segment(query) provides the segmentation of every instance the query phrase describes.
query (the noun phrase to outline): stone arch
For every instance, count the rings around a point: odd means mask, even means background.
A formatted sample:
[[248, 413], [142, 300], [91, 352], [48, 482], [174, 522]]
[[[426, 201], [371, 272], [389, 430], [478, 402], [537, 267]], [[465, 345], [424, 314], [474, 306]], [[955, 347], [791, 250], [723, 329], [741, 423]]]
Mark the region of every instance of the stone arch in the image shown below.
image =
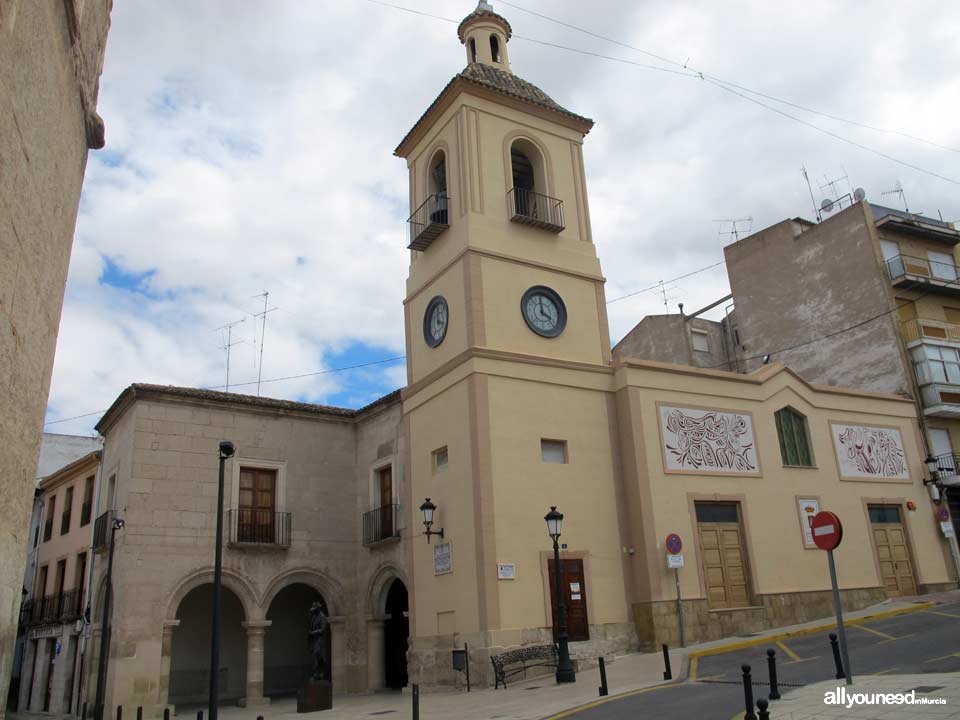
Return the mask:
[[302, 584], [313, 588], [323, 597], [331, 617], [340, 616], [344, 614], [343, 602], [344, 592], [340, 583], [314, 569], [308, 568], [294, 568], [285, 571], [276, 576], [267, 586], [260, 603], [260, 617], [264, 617], [276, 595], [286, 587], [296, 584]]
[[552, 158], [544, 143], [526, 128], [513, 130], [505, 135], [502, 150], [505, 187], [509, 191], [513, 186], [513, 168], [511, 156], [512, 148], [517, 141], [521, 141], [532, 146], [539, 153], [542, 164], [542, 175], [544, 188], [536, 191], [549, 196], [556, 196], [556, 185], [554, 179], [554, 166]]
[[[222, 575], [222, 586], [231, 590], [240, 601], [247, 621], [261, 620], [263, 615], [256, 591], [250, 581], [234, 571], [223, 568]], [[176, 621], [179, 605], [187, 595], [196, 588], [214, 582], [214, 568], [204, 568], [190, 573], [179, 582], [168, 597], [164, 617], [165, 621]]]
[[394, 580], [399, 579], [405, 586], [409, 587], [406, 574], [397, 564], [390, 562], [382, 565], [374, 572], [368, 586], [366, 606], [367, 613], [374, 618], [382, 618], [385, 614], [385, 609], [389, 590]]

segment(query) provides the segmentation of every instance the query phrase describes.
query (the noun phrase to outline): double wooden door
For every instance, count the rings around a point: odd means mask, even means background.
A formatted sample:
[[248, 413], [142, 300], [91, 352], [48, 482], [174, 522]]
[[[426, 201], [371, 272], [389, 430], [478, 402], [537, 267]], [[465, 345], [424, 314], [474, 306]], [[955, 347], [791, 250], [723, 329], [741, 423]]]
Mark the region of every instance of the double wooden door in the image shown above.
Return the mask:
[[916, 583], [902, 518], [900, 506], [892, 505], [871, 505], [868, 509], [881, 578], [889, 597], [917, 595]]
[[744, 607], [750, 605], [750, 594], [747, 563], [738, 503], [696, 503], [697, 525], [702, 567], [708, 603], [711, 608], [725, 608]]
[[[583, 563], [582, 559], [561, 559], [561, 589], [564, 598], [566, 609], [568, 635], [570, 641], [582, 641], [589, 640], [589, 624], [587, 611], [586, 592]], [[556, 572], [555, 561], [550, 559], [548, 565], [554, 640], [557, 640], [558, 607], [556, 589]]]

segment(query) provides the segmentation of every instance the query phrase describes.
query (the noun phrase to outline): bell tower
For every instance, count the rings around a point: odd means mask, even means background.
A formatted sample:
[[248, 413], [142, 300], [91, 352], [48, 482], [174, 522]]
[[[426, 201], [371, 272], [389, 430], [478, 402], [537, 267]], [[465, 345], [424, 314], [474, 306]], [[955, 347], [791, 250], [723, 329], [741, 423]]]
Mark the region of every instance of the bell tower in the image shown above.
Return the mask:
[[[581, 144], [594, 122], [563, 107], [535, 85], [514, 74], [507, 52], [513, 28], [484, 0], [458, 25], [458, 38], [466, 50], [467, 65], [445, 86], [394, 151], [408, 163], [411, 214], [408, 222], [410, 258], [405, 305], [408, 386], [403, 393], [408, 455], [406, 515], [411, 534], [424, 527], [419, 507], [427, 497], [437, 506], [434, 528], [445, 527], [445, 538], [415, 538], [411, 543], [411, 677], [426, 683], [452, 681], [448, 660], [453, 641], [470, 643], [473, 667], [489, 670], [489, 648], [550, 637], [552, 621], [549, 544], [542, 518], [551, 505], [568, 506], [567, 528], [581, 528], [568, 553], [581, 574], [603, 569], [602, 576], [581, 579], [592, 591], [578, 594], [585, 639], [594, 625], [628, 624], [613, 482], [617, 458], [611, 353], [601, 269], [592, 238]], [[590, 507], [611, 521], [597, 526], [582, 514]], [[605, 560], [590, 560], [591, 553], [603, 553]]]

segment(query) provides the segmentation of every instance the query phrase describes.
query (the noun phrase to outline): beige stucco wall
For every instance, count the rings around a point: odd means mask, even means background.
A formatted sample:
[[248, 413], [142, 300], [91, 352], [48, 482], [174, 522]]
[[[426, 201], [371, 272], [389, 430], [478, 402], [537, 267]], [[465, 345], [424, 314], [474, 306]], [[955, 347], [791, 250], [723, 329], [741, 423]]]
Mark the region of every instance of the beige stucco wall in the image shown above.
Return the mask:
[[[918, 587], [953, 582], [948, 563], [948, 549], [935, 522], [932, 505], [922, 483], [924, 451], [921, 446], [914, 405], [911, 401], [817, 391], [784, 371], [769, 370], [766, 382], [751, 382], [734, 376], [714, 377], [702, 373], [626, 366], [618, 371], [617, 381], [622, 423], [620, 429], [624, 445], [630, 445], [637, 464], [625, 463], [628, 485], [636, 485], [641, 501], [630, 512], [642, 512], [643, 499], [655, 498], [656, 512], [642, 514], [643, 531], [634, 538], [642, 545], [635, 557], [633, 568], [639, 579], [637, 587], [650, 586], [637, 598], [651, 601], [676, 599], [672, 572], [666, 569], [664, 538], [673, 531], [684, 537], [687, 563], [681, 574], [681, 589], [686, 600], [706, 598], [701, 578], [692, 503], [694, 499], [737, 499], [741, 504], [753, 595], [818, 591], [830, 588], [824, 553], [803, 547], [796, 498], [802, 496], [820, 497], [821, 507], [836, 512], [844, 524], [844, 542], [836, 552], [840, 586], [845, 589], [882, 587], [866, 516], [866, 502], [904, 505], [909, 500], [917, 504], [917, 511], [901, 510], [910, 539]], [[756, 477], [666, 472], [657, 403], [713, 408], [752, 414], [761, 475]], [[829, 429], [830, 420], [899, 428], [911, 474], [910, 481], [841, 481]], [[773, 413], [788, 405], [807, 416], [815, 468], [785, 468], [780, 453]]]
[[[87, 126], [95, 107], [97, 85], [109, 23], [110, 0], [67, 2], [36, 2], [7, 0], [0, 5], [0, 167], [0, 258], [0, 368], [0, 431], [6, 440], [0, 467], [0, 503], [6, 509], [0, 523], [0, 697], [6, 697], [14, 644], [34, 479], [73, 233], [89, 143]], [[69, 5], [75, 8], [74, 21], [66, 15]]]
[[[369, 648], [369, 639], [381, 641], [386, 588], [395, 577], [403, 580], [404, 540], [363, 548], [361, 515], [375, 506], [371, 485], [374, 469], [392, 463], [398, 496], [403, 492], [402, 441], [397, 404], [388, 404], [355, 418], [283, 411], [232, 402], [226, 394], [222, 402], [153, 396], [136, 401], [105, 430], [104, 478], [117, 477], [116, 509], [127, 524], [117, 535], [113, 624], [106, 703], [144, 706], [146, 713], [157, 715], [168, 700], [172, 649], [178, 642], [176, 622], [179, 604], [191, 589], [212, 581], [218, 462], [217, 445], [221, 438], [235, 442], [236, 456], [225, 464], [225, 512], [236, 507], [236, 481], [241, 465], [278, 469], [278, 509], [292, 513], [290, 547], [232, 547], [225, 521], [224, 586], [239, 599], [249, 628], [224, 627], [223, 633], [240, 634], [247, 658], [245, 680], [240, 695], [252, 705], [262, 702], [262, 673], [255, 672], [252, 656], [263, 653], [263, 635], [271, 600], [286, 586], [297, 582], [318, 589], [330, 609], [335, 692], [355, 692], [383, 686], [382, 677], [368, 677], [368, 654], [378, 655], [382, 674], [382, 647]], [[98, 554], [94, 616], [99, 625], [106, 554]], [[88, 693], [93, 701], [96, 657], [89, 666]]]

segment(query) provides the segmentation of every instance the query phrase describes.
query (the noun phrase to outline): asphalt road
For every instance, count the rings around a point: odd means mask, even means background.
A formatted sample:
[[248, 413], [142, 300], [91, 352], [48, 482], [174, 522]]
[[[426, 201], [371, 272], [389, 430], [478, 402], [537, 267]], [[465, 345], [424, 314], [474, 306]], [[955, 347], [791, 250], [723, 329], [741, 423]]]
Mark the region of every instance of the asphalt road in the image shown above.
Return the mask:
[[[695, 674], [687, 682], [653, 688], [591, 708], [565, 715], [574, 720], [636, 720], [640, 718], [665, 718], [671, 720], [730, 720], [735, 714], [744, 712], [741, 665], [750, 664], [753, 672], [755, 698], [766, 697], [768, 693], [767, 648], [776, 650], [778, 676], [782, 693], [793, 687], [834, 679], [835, 668], [827, 631], [699, 658]], [[928, 610], [847, 626], [847, 638], [854, 684], [858, 675], [960, 672], [960, 602], [947, 605], [938, 605]]]

